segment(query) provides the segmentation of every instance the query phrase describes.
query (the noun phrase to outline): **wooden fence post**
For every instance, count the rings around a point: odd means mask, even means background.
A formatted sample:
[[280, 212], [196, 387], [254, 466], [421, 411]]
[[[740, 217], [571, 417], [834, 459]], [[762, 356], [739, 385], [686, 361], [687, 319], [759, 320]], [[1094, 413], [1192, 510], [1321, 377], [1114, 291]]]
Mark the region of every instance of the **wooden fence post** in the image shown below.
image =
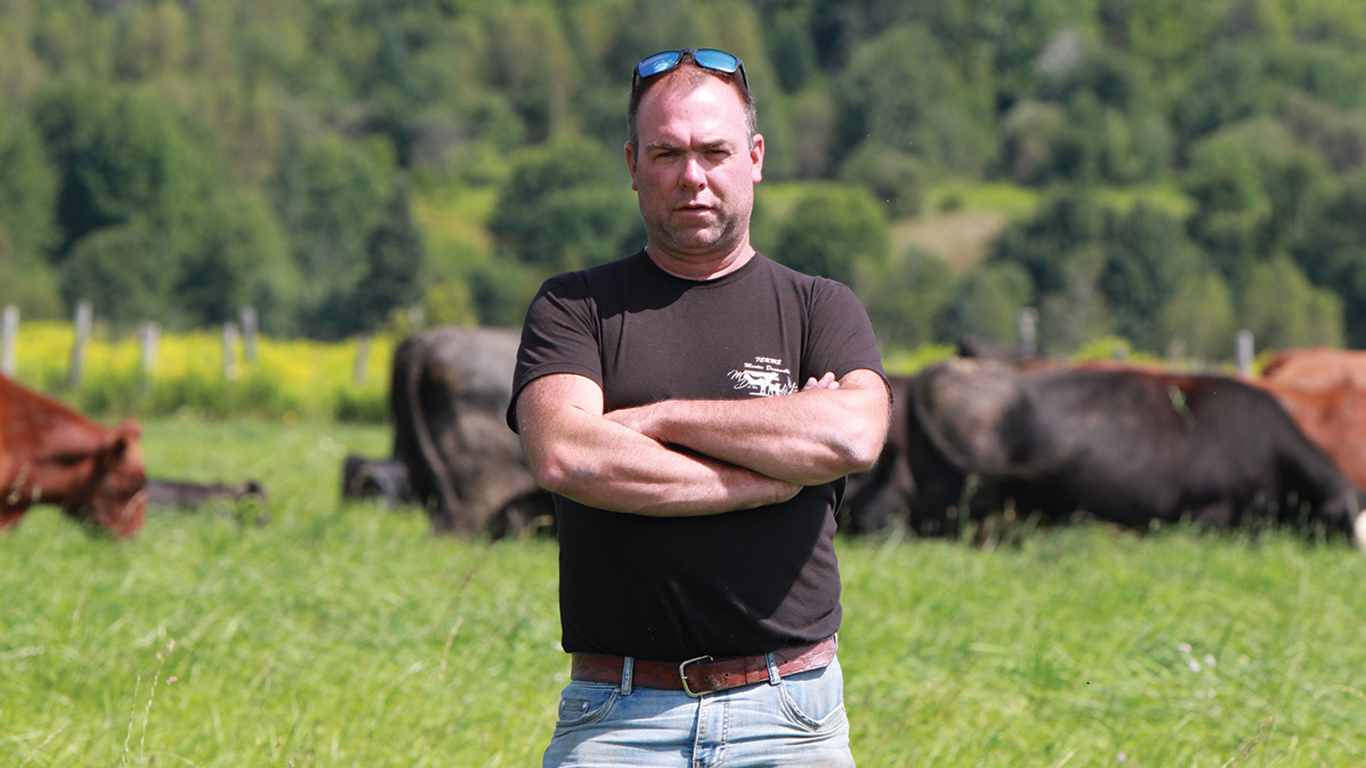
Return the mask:
[[369, 334], [361, 334], [357, 340], [357, 345], [353, 371], [353, 382], [358, 385], [365, 383], [370, 347], [370, 338]]
[[158, 345], [161, 332], [159, 323], [152, 321], [147, 321], [142, 324], [139, 330], [142, 350], [142, 363], [143, 385], [144, 389], [150, 388], [156, 363]]
[[1252, 378], [1254, 371], [1254, 340], [1253, 333], [1247, 329], [1243, 329], [1237, 332], [1235, 343], [1235, 357], [1240, 374], [1245, 378]]
[[241, 309], [239, 313], [244, 343], [244, 358], [247, 364], [254, 364], [257, 360], [258, 349], [257, 340], [259, 329], [257, 311], [251, 306], [246, 306]]
[[1031, 307], [1026, 307], [1020, 310], [1017, 321], [1019, 351], [1021, 355], [1033, 357], [1037, 352], [1037, 323], [1038, 313], [1036, 309]]
[[89, 300], [80, 300], [77, 305], [75, 317], [75, 341], [73, 347], [69, 377], [69, 385], [73, 388], [79, 387], [83, 378], [83, 372], [87, 348], [90, 338], [93, 319], [93, 308]]
[[227, 323], [223, 326], [222, 334], [223, 369], [225, 378], [231, 381], [240, 378], [240, 370], [236, 361], [236, 349], [238, 338], [238, 329], [235, 323]]
[[17, 370], [17, 337], [20, 315], [18, 307], [9, 304], [3, 311], [3, 324], [0, 330], [0, 371], [3, 375], [13, 377]]

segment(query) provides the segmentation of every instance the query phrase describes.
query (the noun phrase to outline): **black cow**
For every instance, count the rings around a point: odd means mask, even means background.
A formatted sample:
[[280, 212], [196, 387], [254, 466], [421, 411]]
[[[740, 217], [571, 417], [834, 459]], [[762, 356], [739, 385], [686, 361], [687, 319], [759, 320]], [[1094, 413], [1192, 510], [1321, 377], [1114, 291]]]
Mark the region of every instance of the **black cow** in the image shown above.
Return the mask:
[[471, 534], [485, 531], [494, 537], [545, 527], [553, 528], [554, 512], [550, 495], [535, 483], [517, 436], [508, 429], [505, 418], [519, 341], [517, 330], [439, 327], [418, 332], [403, 341], [395, 351], [390, 395], [395, 427], [394, 457], [406, 466], [414, 497], [427, 510], [435, 531]]
[[1307, 439], [1273, 397], [1240, 381], [1217, 376], [1188, 376], [1133, 369], [1059, 369], [1025, 373], [998, 361], [955, 359], [925, 369], [912, 387], [908, 414], [909, 456], [917, 491], [910, 527], [924, 534], [943, 534], [957, 529], [957, 510], [966, 509], [975, 521], [998, 509], [1062, 522], [1081, 510], [1103, 520], [1143, 530], [1185, 518], [1212, 528], [1227, 528], [1260, 519], [1302, 528], [1321, 525], [1330, 531], [1351, 533], [1357, 518], [1357, 491], [1322, 451]]
[[[231, 502], [234, 510], [243, 521], [263, 525], [269, 522], [270, 515], [266, 508], [268, 497], [262, 485], [253, 479], [230, 485], [219, 482], [206, 484], [153, 478], [148, 478], [145, 487], [148, 506], [173, 507], [188, 511], [196, 511], [202, 506], [216, 500]], [[249, 518], [244, 515], [245, 510], [253, 510], [257, 513]]]
[[342, 499], [382, 499], [388, 509], [392, 509], [415, 503], [406, 465], [399, 459], [375, 459], [353, 454], [347, 456], [343, 464]]

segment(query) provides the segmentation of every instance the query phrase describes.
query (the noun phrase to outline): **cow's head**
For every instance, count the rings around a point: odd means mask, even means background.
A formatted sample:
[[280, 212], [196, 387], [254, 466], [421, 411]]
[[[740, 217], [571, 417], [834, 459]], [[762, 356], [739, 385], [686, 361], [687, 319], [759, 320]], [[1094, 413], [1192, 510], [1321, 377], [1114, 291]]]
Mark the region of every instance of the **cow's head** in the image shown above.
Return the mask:
[[90, 475], [82, 489], [68, 497], [63, 504], [66, 513], [117, 538], [127, 537], [139, 532], [145, 521], [146, 493], [144, 489], [146, 482], [145, 466], [140, 444], [140, 427], [134, 422], [126, 422], [105, 435], [89, 457]]

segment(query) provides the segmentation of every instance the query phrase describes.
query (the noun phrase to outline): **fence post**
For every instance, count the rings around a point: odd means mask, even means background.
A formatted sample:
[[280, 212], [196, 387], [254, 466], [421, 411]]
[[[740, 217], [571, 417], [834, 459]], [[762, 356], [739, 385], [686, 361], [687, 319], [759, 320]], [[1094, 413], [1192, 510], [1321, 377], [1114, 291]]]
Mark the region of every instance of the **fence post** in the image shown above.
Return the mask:
[[370, 338], [369, 334], [361, 334], [358, 338], [355, 358], [353, 370], [353, 380], [355, 384], [359, 385], [365, 382], [368, 363], [368, 357], [370, 349]]
[[222, 330], [222, 343], [224, 376], [228, 381], [237, 380], [240, 376], [240, 370], [236, 361], [236, 349], [238, 338], [238, 327], [233, 323], [226, 323]]
[[257, 311], [251, 306], [244, 306], [239, 313], [244, 343], [244, 357], [247, 364], [254, 364], [257, 360], [257, 338], [259, 329]]
[[1237, 332], [1235, 343], [1235, 357], [1240, 374], [1245, 378], [1252, 378], [1254, 371], [1254, 340], [1253, 333], [1247, 329], [1243, 329]]
[[152, 380], [157, 356], [157, 350], [161, 333], [159, 323], [152, 321], [146, 321], [140, 326], [139, 333], [142, 350], [143, 389], [149, 389]]
[[17, 373], [17, 337], [20, 315], [18, 307], [8, 304], [3, 311], [3, 326], [0, 330], [0, 374], [12, 377]]
[[79, 387], [83, 378], [83, 369], [93, 321], [93, 308], [89, 300], [80, 300], [77, 305], [75, 319], [75, 340], [73, 348], [69, 378], [69, 385], [74, 388]]
[[1037, 323], [1038, 313], [1036, 309], [1031, 307], [1026, 307], [1020, 310], [1017, 321], [1019, 352], [1025, 356], [1035, 356], [1037, 352]]

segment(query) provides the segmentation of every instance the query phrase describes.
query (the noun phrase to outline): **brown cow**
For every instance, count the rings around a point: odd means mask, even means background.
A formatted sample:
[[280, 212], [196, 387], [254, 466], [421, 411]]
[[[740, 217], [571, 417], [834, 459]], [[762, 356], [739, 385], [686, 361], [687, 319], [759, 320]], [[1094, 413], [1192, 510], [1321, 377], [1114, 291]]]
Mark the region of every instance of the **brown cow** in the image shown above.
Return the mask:
[[1326, 387], [1305, 387], [1272, 378], [1261, 378], [1248, 381], [1275, 397], [1305, 434], [1328, 454], [1348, 478], [1358, 487], [1366, 488], [1366, 388], [1341, 383]]
[[114, 429], [100, 425], [52, 399], [23, 388], [5, 376], [0, 376], [0, 529], [16, 525], [29, 506], [39, 502], [60, 504], [67, 515], [120, 539], [137, 533], [145, 522], [146, 478], [138, 424], [128, 421]]
[[1346, 385], [1366, 390], [1366, 351], [1346, 350], [1328, 347], [1312, 347], [1282, 350], [1276, 353], [1263, 368], [1262, 377], [1304, 388], [1327, 388]]

